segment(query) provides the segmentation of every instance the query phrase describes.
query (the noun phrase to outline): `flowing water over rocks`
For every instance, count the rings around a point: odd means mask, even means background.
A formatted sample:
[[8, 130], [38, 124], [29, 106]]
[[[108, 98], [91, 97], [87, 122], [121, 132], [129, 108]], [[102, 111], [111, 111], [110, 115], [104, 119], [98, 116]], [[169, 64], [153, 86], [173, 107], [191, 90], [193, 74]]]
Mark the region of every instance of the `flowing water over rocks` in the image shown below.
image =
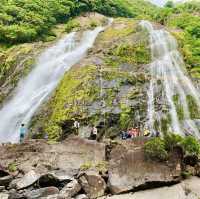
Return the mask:
[[37, 64], [31, 73], [23, 80], [19, 84], [12, 98], [0, 111], [0, 115], [5, 117], [1, 117], [0, 126], [0, 142], [17, 142], [19, 139], [19, 128], [22, 123], [28, 124], [32, 117], [39, 107], [48, 97], [55, 88], [66, 71], [70, 69], [71, 66], [79, 62], [84, 56], [89, 48], [91, 48], [97, 36], [100, 32], [105, 29], [102, 27], [98, 27], [93, 30], [88, 31], [84, 32], [80, 41], [77, 41], [77, 35], [75, 32], [71, 33], [61, 40], [54, 46], [46, 50], [39, 58]]
[[199, 130], [199, 126], [196, 119], [200, 118], [199, 117], [200, 101], [200, 97], [197, 90], [193, 85], [191, 80], [187, 77], [184, 63], [181, 55], [178, 50], [178, 46], [176, 41], [174, 37], [168, 32], [162, 29], [155, 29], [151, 23], [147, 21], [143, 21], [139, 24], [149, 32], [150, 38], [150, 44], [152, 56], [152, 62], [150, 66], [150, 70], [151, 78], [148, 93], [148, 108], [147, 125], [153, 133], [155, 130], [163, 132], [173, 132], [177, 134], [184, 135], [192, 134], [200, 138]]

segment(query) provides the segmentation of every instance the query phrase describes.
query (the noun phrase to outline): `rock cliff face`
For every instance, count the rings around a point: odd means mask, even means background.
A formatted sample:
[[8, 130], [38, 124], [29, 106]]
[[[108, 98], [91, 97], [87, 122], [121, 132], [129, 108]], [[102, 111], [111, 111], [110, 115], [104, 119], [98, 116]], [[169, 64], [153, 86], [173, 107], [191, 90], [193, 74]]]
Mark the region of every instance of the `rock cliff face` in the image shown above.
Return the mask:
[[80, 136], [87, 137], [92, 124], [99, 127], [101, 136], [115, 138], [119, 133], [120, 129], [124, 129], [128, 126], [139, 126], [144, 124], [146, 113], [146, 89], [148, 81], [148, 74], [145, 72], [150, 61], [150, 52], [148, 46], [148, 35], [140, 27], [137, 20], [129, 19], [123, 19], [119, 18], [114, 20], [113, 24], [102, 33], [98, 37], [94, 46], [89, 52], [87, 57], [65, 74], [65, 76], [50, 100], [42, 109], [40, 113], [34, 118], [32, 124], [34, 131], [41, 135], [48, 132], [50, 139], [57, 139], [65, 137], [72, 133], [73, 119], [77, 119], [81, 121]]

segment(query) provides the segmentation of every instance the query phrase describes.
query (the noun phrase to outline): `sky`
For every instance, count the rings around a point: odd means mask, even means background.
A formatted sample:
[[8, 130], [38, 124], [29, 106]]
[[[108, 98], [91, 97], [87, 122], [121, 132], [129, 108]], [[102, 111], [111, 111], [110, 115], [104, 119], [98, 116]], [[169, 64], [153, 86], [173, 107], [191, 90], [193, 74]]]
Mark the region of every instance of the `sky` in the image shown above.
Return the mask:
[[[169, 0], [152, 0], [150, 1], [156, 4], [156, 5], [161, 6], [165, 5], [165, 3]], [[182, 0], [174, 0], [174, 2], [180, 2], [184, 0]]]

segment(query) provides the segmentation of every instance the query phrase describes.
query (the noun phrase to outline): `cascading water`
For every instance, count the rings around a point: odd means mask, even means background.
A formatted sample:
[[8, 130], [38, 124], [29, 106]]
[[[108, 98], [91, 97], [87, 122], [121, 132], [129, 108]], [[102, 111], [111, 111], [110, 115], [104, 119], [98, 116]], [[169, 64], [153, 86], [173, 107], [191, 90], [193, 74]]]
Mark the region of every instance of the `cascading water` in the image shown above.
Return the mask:
[[[68, 35], [63, 39], [59, 41], [56, 45], [45, 51], [39, 58], [37, 64], [30, 74], [23, 80], [19, 84], [12, 98], [0, 111], [1, 118], [0, 123], [0, 143], [7, 142], [18, 142], [19, 138], [19, 129], [21, 124], [23, 123], [27, 125], [38, 108], [47, 98], [56, 87], [63, 75], [64, 75], [65, 71], [69, 70], [71, 66], [79, 62], [84, 56], [89, 48], [91, 48], [98, 34], [106, 28], [104, 27], [98, 27], [92, 31], [88, 31], [84, 32], [81, 41], [77, 43], [76, 40], [76, 33], [72, 33]], [[110, 20], [109, 25], [111, 24], [112, 20]]]
[[[150, 73], [151, 77], [150, 84], [148, 91], [148, 100], [147, 121], [147, 125], [149, 129], [153, 132], [156, 130], [163, 131], [163, 127], [165, 124], [165, 130], [169, 132], [173, 132], [182, 135], [188, 134], [192, 134], [199, 138], [200, 137], [199, 130], [198, 121], [191, 117], [191, 112], [189, 104], [189, 98], [192, 98], [194, 106], [200, 111], [200, 97], [197, 90], [193, 85], [191, 80], [187, 77], [183, 59], [181, 55], [178, 51], [178, 47], [175, 38], [166, 31], [161, 29], [156, 30], [150, 22], [146, 21], [141, 21], [140, 25], [148, 31], [150, 36], [150, 41], [152, 57], [152, 61], [153, 61], [150, 65]], [[200, 114], [195, 117], [199, 118]], [[167, 122], [168, 124], [166, 128]]]

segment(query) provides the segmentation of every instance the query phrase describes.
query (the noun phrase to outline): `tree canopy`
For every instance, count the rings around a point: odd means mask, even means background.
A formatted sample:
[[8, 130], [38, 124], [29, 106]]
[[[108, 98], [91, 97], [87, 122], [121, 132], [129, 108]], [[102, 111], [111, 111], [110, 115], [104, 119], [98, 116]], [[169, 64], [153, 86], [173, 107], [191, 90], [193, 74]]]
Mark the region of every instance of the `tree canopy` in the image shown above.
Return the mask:
[[[72, 17], [78, 15], [83, 12], [94, 11], [110, 16], [135, 17], [141, 14], [147, 14], [149, 6], [153, 7], [151, 4], [142, 0], [47, 0], [1, 0], [0, 11], [0, 42], [8, 43], [13, 44], [18, 43], [29, 42], [33, 41], [37, 39], [42, 35], [47, 34], [52, 26], [58, 23], [62, 23], [66, 21]], [[153, 12], [151, 8], [152, 14]]]

